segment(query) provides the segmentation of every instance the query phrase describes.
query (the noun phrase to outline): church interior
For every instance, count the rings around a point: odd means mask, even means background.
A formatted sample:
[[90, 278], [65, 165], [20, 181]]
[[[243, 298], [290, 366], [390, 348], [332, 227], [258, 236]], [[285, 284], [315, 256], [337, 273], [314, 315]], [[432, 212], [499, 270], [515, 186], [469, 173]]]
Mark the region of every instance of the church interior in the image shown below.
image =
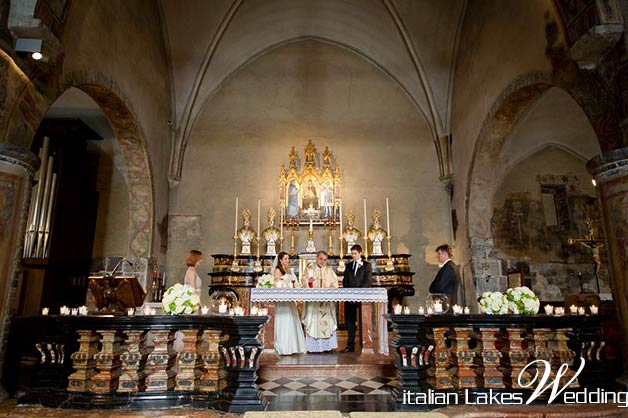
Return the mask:
[[[10, 417], [282, 416], [290, 411], [319, 411], [317, 417], [376, 416], [405, 412], [430, 417], [622, 417], [628, 402], [628, 42], [628, 2], [615, 0], [3, 0], [0, 11], [0, 415]], [[295, 316], [298, 332], [309, 338], [311, 308], [317, 325], [335, 344], [323, 351], [283, 355], [278, 347], [287, 315]], [[573, 392], [533, 395], [545, 367], [551, 378]], [[447, 264], [455, 273], [455, 292], [433, 290]], [[361, 268], [369, 284], [348, 285]], [[584, 394], [584, 401], [570, 402], [567, 394]], [[276, 274], [297, 279], [284, 286]], [[327, 285], [318, 267], [333, 274]]]

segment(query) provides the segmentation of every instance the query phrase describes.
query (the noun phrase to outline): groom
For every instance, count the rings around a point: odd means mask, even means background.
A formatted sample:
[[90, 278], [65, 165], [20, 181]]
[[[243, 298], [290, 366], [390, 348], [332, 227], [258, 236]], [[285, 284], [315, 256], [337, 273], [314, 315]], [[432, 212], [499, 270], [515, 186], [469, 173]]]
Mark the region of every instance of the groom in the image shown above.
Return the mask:
[[[362, 247], [356, 243], [351, 248], [352, 261], [348, 263], [345, 269], [343, 280], [343, 287], [348, 288], [355, 288], [370, 287], [372, 279], [372, 268], [370, 262], [362, 259]], [[345, 302], [345, 319], [348, 331], [348, 337], [347, 346], [342, 352], [355, 352], [355, 337], [357, 325], [357, 317], [360, 304], [357, 302]]]

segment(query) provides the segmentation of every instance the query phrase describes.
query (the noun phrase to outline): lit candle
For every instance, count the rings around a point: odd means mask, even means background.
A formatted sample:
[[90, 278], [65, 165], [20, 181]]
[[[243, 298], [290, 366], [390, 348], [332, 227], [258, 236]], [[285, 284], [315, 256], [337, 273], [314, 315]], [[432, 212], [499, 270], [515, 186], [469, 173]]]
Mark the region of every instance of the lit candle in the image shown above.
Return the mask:
[[201, 311], [203, 315], [207, 315], [209, 311], [209, 308], [207, 306], [203, 306], [201, 309]]
[[388, 236], [391, 236], [390, 223], [389, 204], [389, 199], [390, 198], [386, 197], [386, 205], [387, 223], [387, 232]]
[[467, 308], [465, 305], [463, 313], [468, 315], [469, 313], [470, 315], [470, 310], [468, 306]]
[[578, 315], [585, 315], [585, 308], [583, 307], [578, 307]]
[[405, 315], [409, 315], [410, 313], [410, 308], [407, 306], [406, 305], [403, 309], [403, 311]]
[[425, 310], [423, 306], [420, 306], [418, 310], [418, 314], [420, 315], [424, 315], [425, 314]]
[[443, 311], [442, 302], [440, 301], [435, 301], [433, 305], [433, 311], [436, 313], [440, 313]]
[[252, 316], [257, 316], [258, 314], [258, 307], [254, 305], [255, 306], [252, 306], [250, 311]]
[[134, 316], [135, 312], [135, 309], [133, 308], [128, 308], [127, 312], [128, 316]]
[[555, 307], [554, 311], [554, 315], [556, 316], [560, 316], [564, 315], [564, 307]]
[[591, 304], [590, 309], [591, 314], [595, 315], [598, 314], [598, 307], [596, 305], [592, 305]]
[[576, 305], [572, 305], [571, 304], [570, 309], [571, 314], [576, 314], [578, 311], [578, 309]]
[[430, 305], [427, 309], [427, 314], [429, 315], [433, 314], [433, 309]]
[[236, 196], [235, 208], [235, 212], [234, 233], [234, 237], [238, 236], [237, 235], [238, 223], [238, 197]]
[[260, 230], [260, 224], [261, 220], [260, 219], [261, 203], [261, 199], [258, 198], [257, 213], [257, 235], [259, 238]]
[[364, 198], [363, 201], [364, 219], [364, 236], [366, 237], [368, 232], [367, 221], [367, 211], [366, 202], [366, 198]]
[[401, 314], [402, 306], [400, 305], [395, 305], [394, 308], [394, 313], [397, 315]]
[[219, 305], [219, 313], [223, 314], [227, 312], [227, 306], [225, 302], [223, 301], [221, 301]]
[[49, 309], [48, 307], [44, 307], [43, 309], [42, 307], [42, 315], [44, 315], [44, 316], [49, 314]]
[[544, 310], [545, 308], [545, 313], [548, 315], [552, 315], [554, 312], [554, 308], [553, 306], [548, 304], [549, 305], [545, 305]]

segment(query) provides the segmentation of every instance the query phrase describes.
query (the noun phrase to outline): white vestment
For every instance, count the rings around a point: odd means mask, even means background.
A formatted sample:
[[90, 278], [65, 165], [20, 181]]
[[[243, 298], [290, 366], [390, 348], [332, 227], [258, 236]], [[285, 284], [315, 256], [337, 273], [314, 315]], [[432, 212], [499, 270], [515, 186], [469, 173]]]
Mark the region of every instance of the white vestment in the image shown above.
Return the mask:
[[[303, 322], [305, 326], [306, 339], [306, 347], [308, 352], [317, 352], [330, 351], [338, 347], [336, 332], [337, 328], [336, 311], [336, 302], [307, 302], [304, 307]], [[304, 278], [307, 284], [310, 278], [314, 278], [313, 288], [338, 288], [338, 277], [330, 266], [319, 267], [314, 262], [307, 267]]]

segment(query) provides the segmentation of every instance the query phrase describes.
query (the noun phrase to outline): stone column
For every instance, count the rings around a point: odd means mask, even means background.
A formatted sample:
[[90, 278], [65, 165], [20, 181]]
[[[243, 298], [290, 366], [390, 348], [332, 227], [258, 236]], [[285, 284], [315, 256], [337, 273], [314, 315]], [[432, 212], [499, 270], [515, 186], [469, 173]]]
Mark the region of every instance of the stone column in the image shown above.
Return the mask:
[[[28, 210], [31, 194], [33, 176], [40, 163], [38, 157], [27, 149], [5, 143], [0, 143], [0, 370], [2, 370], [10, 324], [10, 319], [14, 311], [17, 286], [20, 274], [20, 265]], [[5, 390], [0, 386], [0, 398], [6, 398]]]
[[605, 242], [608, 258], [612, 292], [616, 304], [622, 335], [624, 373], [620, 380], [623, 385], [628, 386], [628, 148], [620, 148], [595, 157], [587, 163], [587, 169], [595, 178], [597, 185], [597, 192], [605, 233]]

